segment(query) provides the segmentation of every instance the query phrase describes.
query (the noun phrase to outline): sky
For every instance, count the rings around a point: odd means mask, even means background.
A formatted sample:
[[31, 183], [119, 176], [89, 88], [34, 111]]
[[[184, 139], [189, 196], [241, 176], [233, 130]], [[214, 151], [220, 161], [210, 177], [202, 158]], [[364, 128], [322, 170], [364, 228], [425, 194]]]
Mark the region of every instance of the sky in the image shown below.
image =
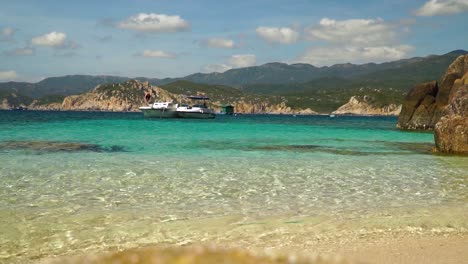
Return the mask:
[[353, 1], [325, 0], [155, 0], [86, 0], [74, 1], [52, 0], [0, 0], [0, 81], [24, 81], [35, 82], [47, 77], [80, 74], [160, 78], [185, 76], [197, 72], [223, 72], [229, 69], [259, 65], [270, 62], [307, 63], [317, 66], [328, 66], [339, 63], [378, 63], [412, 57], [446, 53], [458, 49], [468, 49], [468, 0], [403, 0], [381, 1], [357, 0]]

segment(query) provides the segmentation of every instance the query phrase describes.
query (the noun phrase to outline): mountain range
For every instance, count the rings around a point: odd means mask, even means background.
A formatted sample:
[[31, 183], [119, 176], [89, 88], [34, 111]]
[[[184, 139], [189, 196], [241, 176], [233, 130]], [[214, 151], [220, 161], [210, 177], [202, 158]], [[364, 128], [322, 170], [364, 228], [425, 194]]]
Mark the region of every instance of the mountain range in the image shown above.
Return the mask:
[[179, 78], [166, 78], [162, 79], [141, 77], [135, 78], [112, 76], [71, 75], [59, 77], [50, 77], [36, 83], [16, 82], [8, 82], [0, 83], [0, 101], [8, 101], [9, 105], [27, 105], [35, 99], [44, 103], [61, 101], [66, 96], [88, 92], [98, 85], [106, 83], [119, 83], [133, 79], [164, 87], [170, 87], [171, 83], [183, 81], [183, 87], [199, 87], [194, 90], [207, 89], [204, 85], [220, 85], [224, 88], [219, 91], [223, 93], [230, 89], [237, 95], [241, 93], [246, 95], [282, 97], [288, 106], [295, 108], [310, 108], [316, 111], [323, 112], [332, 111], [349, 100], [351, 96], [366, 96], [373, 98], [375, 103], [382, 105], [393, 103], [400, 104], [404, 96], [415, 84], [437, 79], [443, 74], [445, 70], [458, 56], [468, 54], [466, 50], [456, 50], [446, 54], [412, 58], [377, 64], [371, 63], [358, 65], [347, 63], [330, 66], [318, 67], [308, 64], [288, 64], [275, 62], [251, 67], [232, 69], [222, 73], [198, 73]]

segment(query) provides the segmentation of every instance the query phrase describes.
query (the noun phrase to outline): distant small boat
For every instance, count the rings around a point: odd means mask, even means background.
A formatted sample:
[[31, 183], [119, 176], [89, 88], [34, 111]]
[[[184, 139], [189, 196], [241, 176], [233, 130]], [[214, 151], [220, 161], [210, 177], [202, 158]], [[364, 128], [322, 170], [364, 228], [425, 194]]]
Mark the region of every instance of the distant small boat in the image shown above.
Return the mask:
[[329, 117], [335, 117], [335, 114], [330, 114]]
[[28, 108], [26, 107], [19, 106], [11, 108], [11, 110], [16, 111], [21, 111], [28, 110]]
[[177, 110], [178, 104], [175, 104], [171, 102], [156, 102], [151, 105], [140, 107], [139, 108], [143, 113], [145, 117], [158, 118], [174, 118], [178, 117]]

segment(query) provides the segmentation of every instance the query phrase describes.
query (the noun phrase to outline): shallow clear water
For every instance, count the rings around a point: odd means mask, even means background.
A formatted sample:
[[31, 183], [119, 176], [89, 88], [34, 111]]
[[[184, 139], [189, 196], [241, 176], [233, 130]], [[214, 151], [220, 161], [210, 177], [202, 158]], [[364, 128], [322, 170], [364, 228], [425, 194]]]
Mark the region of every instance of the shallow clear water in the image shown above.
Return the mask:
[[[89, 249], [163, 243], [183, 243], [188, 236], [192, 242], [218, 239], [241, 224], [265, 219], [306, 219], [323, 222], [327, 219], [358, 219], [383, 212], [422, 210], [431, 217], [431, 208], [449, 208], [448, 213], [463, 211], [468, 201], [468, 163], [466, 158], [430, 155], [433, 139], [432, 133], [402, 132], [395, 129], [396, 118], [386, 117], [268, 116], [219, 116], [214, 120], [144, 119], [140, 113], [123, 113], [0, 111], [0, 260], [31, 259]], [[420, 214], [397, 219], [399, 226], [411, 225]], [[453, 223], [448, 218], [439, 225], [465, 228], [463, 219]], [[79, 148], [61, 145], [68, 142], [84, 144]], [[207, 220], [212, 225], [209, 231], [200, 232]]]

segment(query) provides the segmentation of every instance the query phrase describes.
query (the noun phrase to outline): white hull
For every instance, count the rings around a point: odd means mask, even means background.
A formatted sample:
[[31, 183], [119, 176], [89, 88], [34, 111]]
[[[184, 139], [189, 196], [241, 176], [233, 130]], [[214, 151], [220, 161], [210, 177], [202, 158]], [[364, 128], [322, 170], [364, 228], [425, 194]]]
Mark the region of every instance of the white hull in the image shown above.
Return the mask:
[[155, 118], [174, 118], [178, 117], [177, 113], [176, 109], [177, 111], [178, 104], [174, 104], [171, 102], [156, 102], [151, 105], [145, 106], [138, 108], [143, 112], [144, 116], [144, 117]]
[[142, 109], [140, 108], [144, 115], [144, 117], [155, 118], [177, 118], [178, 116], [178, 115], [177, 111], [170, 109]]
[[215, 113], [210, 109], [205, 106], [197, 105], [193, 106], [181, 106], [177, 108], [177, 112], [179, 117], [183, 118], [202, 119], [211, 119], [215, 118]]
[[182, 118], [202, 119], [213, 119], [215, 118], [215, 114], [214, 113], [210, 113], [192, 112], [178, 112], [178, 116]]

